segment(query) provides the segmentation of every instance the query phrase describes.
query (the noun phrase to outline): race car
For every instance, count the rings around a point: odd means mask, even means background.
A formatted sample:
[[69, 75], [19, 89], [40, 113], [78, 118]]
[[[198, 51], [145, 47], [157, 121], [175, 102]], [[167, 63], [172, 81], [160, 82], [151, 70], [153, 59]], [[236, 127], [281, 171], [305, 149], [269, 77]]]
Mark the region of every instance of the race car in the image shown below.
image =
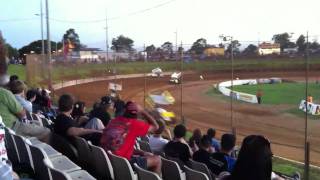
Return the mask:
[[147, 74], [147, 76], [152, 77], [163, 77], [164, 76], [163, 73], [162, 69], [161, 69], [158, 67], [154, 69], [153, 68], [152, 72]]
[[171, 83], [177, 84], [181, 83], [181, 72], [173, 72], [175, 73], [171, 74], [171, 77], [169, 81]]

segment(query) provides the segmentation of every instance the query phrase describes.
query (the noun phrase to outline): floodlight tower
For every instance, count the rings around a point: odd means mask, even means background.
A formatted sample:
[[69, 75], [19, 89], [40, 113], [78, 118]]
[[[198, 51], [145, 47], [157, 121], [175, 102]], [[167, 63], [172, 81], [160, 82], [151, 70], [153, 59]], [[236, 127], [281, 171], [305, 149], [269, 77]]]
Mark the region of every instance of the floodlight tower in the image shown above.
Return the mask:
[[236, 128], [233, 121], [233, 100], [234, 96], [233, 89], [234, 69], [234, 48], [233, 37], [231, 36], [227, 36], [222, 34], [222, 35], [219, 36], [223, 41], [228, 43], [229, 42], [231, 49], [231, 85], [230, 90], [231, 88], [230, 95], [230, 117], [231, 129], [233, 134], [236, 135]]

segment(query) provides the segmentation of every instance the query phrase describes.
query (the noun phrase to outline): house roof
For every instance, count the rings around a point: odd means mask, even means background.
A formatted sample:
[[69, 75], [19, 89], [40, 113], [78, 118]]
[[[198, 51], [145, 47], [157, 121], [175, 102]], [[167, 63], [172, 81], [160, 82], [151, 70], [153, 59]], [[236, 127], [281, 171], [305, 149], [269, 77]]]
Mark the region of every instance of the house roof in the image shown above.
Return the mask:
[[262, 42], [264, 43], [259, 44], [259, 48], [264, 49], [271, 49], [280, 48], [280, 44], [278, 43], [272, 43], [274, 44], [270, 43]]

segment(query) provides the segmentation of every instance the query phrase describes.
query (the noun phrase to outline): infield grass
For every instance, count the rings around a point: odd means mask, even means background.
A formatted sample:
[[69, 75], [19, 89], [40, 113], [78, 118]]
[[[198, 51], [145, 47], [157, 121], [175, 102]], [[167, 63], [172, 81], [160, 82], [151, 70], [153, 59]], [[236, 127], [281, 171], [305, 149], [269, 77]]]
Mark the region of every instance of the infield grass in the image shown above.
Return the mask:
[[[290, 104], [299, 106], [299, 102], [300, 103], [302, 99], [305, 99], [305, 87], [306, 87], [304, 83], [281, 83], [279, 84], [266, 84], [250, 85], [246, 85], [234, 86], [234, 90], [236, 91], [243, 92], [255, 95], [258, 89], [261, 89], [263, 92], [262, 103], [265, 104]], [[311, 96], [313, 96], [313, 98], [315, 102], [319, 102], [320, 94], [320, 84], [317, 84], [313, 83], [308, 85], [308, 91]]]

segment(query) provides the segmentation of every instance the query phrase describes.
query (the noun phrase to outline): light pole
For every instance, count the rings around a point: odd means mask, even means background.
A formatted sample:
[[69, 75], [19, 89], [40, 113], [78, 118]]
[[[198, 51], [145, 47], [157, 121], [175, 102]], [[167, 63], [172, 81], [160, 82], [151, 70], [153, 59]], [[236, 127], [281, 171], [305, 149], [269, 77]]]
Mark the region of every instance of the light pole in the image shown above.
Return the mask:
[[233, 91], [233, 87], [234, 71], [234, 56], [233, 37], [231, 36], [220, 35], [219, 37], [222, 38], [223, 41], [228, 41], [230, 42], [231, 52], [231, 77], [230, 98], [230, 120], [232, 133], [236, 136], [236, 128], [233, 121], [233, 100], [234, 96]]
[[42, 50], [41, 48], [41, 54], [43, 58], [44, 55], [44, 50], [45, 52], [44, 47], [44, 39], [43, 35], [44, 37], [43, 30], [43, 9], [42, 0], [40, 0], [40, 14], [35, 14], [35, 15], [40, 17], [40, 23], [41, 29], [40, 27], [41, 31], [41, 46]]
[[49, 15], [49, 7], [48, 0], [46, 0], [46, 18], [47, 34], [47, 54], [48, 70], [48, 86], [49, 90], [53, 91], [52, 90], [52, 86], [51, 82], [52, 84], [51, 69], [51, 47], [50, 32]]

